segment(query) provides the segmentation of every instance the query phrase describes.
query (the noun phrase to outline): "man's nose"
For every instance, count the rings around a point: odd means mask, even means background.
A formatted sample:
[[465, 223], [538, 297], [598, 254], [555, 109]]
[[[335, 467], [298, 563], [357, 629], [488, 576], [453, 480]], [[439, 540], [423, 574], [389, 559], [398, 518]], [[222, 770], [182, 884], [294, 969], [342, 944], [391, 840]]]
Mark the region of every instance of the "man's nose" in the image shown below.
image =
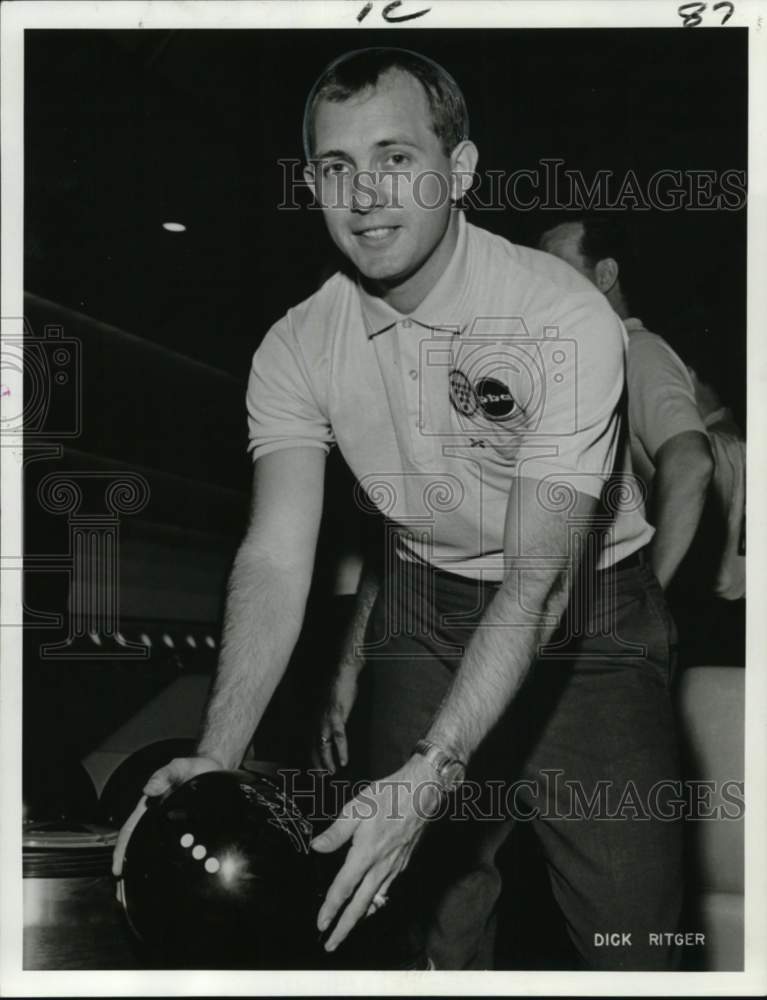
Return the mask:
[[383, 203], [383, 196], [381, 188], [382, 177], [378, 172], [371, 170], [364, 170], [354, 174], [352, 183], [351, 200], [351, 210], [364, 214], [379, 208]]

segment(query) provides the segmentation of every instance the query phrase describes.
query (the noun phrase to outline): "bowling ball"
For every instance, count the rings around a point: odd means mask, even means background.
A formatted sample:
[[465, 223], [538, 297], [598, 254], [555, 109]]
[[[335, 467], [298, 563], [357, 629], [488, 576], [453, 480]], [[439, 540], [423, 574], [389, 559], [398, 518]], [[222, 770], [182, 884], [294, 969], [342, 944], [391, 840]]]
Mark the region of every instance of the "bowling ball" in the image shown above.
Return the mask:
[[179, 968], [300, 968], [314, 966], [317, 944], [316, 917], [321, 901], [313, 855], [309, 846], [313, 828], [276, 782], [266, 776], [244, 771], [215, 771], [197, 776], [158, 799], [152, 799], [128, 840], [124, 859], [120, 895], [130, 927], [146, 948], [153, 966]]
[[142, 794], [143, 787], [152, 774], [175, 758], [193, 756], [196, 750], [196, 741], [189, 738], [174, 738], [162, 740], [141, 748], [129, 756], [112, 772], [101, 793], [100, 802], [102, 814], [108, 822], [116, 828], [121, 828], [136, 806]]

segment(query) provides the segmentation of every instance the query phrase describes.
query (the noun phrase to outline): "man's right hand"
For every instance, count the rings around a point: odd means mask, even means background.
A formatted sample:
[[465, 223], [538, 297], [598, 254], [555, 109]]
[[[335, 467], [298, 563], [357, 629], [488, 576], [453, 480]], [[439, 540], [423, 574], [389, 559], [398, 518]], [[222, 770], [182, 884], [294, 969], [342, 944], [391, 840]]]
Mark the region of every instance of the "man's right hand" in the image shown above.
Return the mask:
[[121, 876], [125, 852], [128, 841], [135, 827], [147, 809], [147, 798], [163, 795], [166, 791], [179, 786], [197, 775], [210, 771], [221, 769], [221, 764], [213, 758], [202, 756], [183, 758], [175, 758], [170, 763], [159, 769], [149, 778], [143, 789], [143, 794], [137, 805], [120, 830], [113, 854], [112, 869], [113, 875], [118, 878]]
[[335, 773], [336, 766], [345, 767], [350, 759], [346, 734], [346, 724], [357, 696], [358, 678], [362, 664], [359, 660], [341, 662], [332, 680], [326, 697], [326, 701], [319, 717], [319, 723], [314, 736], [315, 742], [311, 749], [313, 766], [317, 768], [327, 770], [331, 775]]

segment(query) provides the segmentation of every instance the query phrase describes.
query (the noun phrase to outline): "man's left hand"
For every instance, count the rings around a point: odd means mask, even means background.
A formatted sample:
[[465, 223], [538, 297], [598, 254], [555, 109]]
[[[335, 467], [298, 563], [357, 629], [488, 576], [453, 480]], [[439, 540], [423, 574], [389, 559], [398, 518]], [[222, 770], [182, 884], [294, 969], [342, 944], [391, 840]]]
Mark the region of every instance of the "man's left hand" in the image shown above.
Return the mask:
[[346, 805], [330, 828], [312, 841], [311, 848], [323, 853], [333, 852], [351, 839], [351, 845], [344, 863], [330, 887], [318, 914], [317, 927], [323, 933], [345, 907], [324, 947], [326, 951], [333, 951], [346, 937], [360, 919], [376, 909], [374, 897], [385, 898], [391, 884], [407, 865], [426, 823], [438, 810], [442, 795], [439, 782], [430, 764], [420, 756], [413, 756], [402, 768], [386, 779], [372, 783]]

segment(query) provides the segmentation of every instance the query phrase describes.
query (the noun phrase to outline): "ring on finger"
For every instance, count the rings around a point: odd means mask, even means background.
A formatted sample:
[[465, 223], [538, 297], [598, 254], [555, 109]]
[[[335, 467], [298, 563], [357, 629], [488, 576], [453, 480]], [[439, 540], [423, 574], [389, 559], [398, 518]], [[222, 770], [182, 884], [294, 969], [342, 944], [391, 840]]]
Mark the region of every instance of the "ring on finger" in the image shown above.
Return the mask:
[[320, 736], [319, 741], [320, 745], [326, 745], [330, 743], [331, 741], [329, 737], [325, 736]]

